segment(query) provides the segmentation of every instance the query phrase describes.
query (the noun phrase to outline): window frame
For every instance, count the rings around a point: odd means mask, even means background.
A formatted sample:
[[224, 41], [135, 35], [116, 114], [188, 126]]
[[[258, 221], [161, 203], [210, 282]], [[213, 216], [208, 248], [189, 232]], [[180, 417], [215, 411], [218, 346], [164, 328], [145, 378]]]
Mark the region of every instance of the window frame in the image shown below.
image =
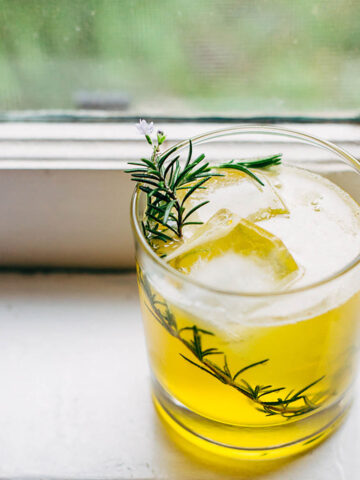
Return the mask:
[[[129, 206], [133, 185], [124, 171], [127, 162], [148, 154], [148, 147], [134, 127], [137, 118], [125, 119], [112, 114], [96, 112], [90, 118], [73, 112], [75, 120], [69, 121], [53, 112], [40, 112], [14, 117], [0, 120], [0, 223], [3, 227], [0, 232], [0, 269], [85, 269], [116, 270], [134, 267], [134, 251], [129, 219]], [[334, 142], [360, 159], [360, 120], [350, 122], [343, 118], [322, 121], [314, 117], [306, 117], [306, 121], [286, 122], [289, 118], [279, 117], [266, 117], [263, 123], [276, 123], [290, 129], [303, 131]], [[253, 117], [223, 121], [213, 117], [205, 121], [158, 117], [153, 120], [167, 133], [169, 145], [203, 132], [232, 126], [236, 123], [255, 123]]]

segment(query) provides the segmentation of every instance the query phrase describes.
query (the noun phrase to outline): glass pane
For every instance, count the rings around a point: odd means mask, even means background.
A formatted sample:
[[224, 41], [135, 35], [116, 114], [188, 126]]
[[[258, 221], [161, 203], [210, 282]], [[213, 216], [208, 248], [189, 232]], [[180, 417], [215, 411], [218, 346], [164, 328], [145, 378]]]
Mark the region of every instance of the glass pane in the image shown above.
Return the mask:
[[125, 114], [163, 114], [167, 115], [196, 114], [277, 114], [285, 112], [340, 112], [358, 109], [360, 101], [360, 2], [353, 0], [331, 0], [324, 2], [313, 0], [291, 1], [285, 0], [66, 0], [0, 0], [0, 110], [26, 109], [99, 108], [119, 110]]

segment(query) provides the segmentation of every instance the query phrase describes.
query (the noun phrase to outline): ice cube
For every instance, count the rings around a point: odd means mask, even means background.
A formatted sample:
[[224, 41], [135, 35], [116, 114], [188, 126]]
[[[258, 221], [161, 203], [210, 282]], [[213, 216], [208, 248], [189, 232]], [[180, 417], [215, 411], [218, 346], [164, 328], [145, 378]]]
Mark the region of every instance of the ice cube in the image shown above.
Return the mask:
[[[205, 222], [218, 211], [223, 208], [227, 209], [235, 214], [252, 222], [257, 222], [277, 215], [290, 213], [288, 209], [274, 185], [278, 175], [274, 175], [256, 172], [257, 175], [265, 185], [264, 187], [247, 175], [238, 171], [222, 169], [218, 171], [225, 176], [221, 177], [214, 177], [206, 183], [206, 189], [198, 190], [191, 195], [184, 205], [189, 210], [203, 201], [208, 200], [208, 204], [203, 206], [192, 215], [191, 220]], [[196, 227], [186, 227], [184, 230], [184, 237], [190, 238], [196, 230]]]
[[240, 217], [228, 209], [220, 209], [187, 241], [167, 258], [168, 263], [179, 271], [210, 286], [222, 289], [256, 291], [272, 290], [280, 288], [299, 274], [299, 269], [294, 259], [281, 240], [277, 237], [254, 223]]

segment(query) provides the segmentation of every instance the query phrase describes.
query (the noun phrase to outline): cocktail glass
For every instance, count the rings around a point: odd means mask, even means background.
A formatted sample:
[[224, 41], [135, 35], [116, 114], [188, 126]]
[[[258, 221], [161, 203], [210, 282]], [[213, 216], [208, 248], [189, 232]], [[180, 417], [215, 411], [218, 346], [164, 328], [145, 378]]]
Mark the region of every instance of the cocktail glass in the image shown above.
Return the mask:
[[[209, 287], [173, 269], [150, 248], [143, 235], [141, 223], [145, 206], [145, 194], [136, 188], [131, 207], [132, 224], [135, 240], [139, 290], [151, 371], [154, 402], [161, 417], [186, 440], [217, 454], [252, 459], [281, 457], [299, 453], [320, 443], [340, 424], [351, 402], [356, 368], [357, 330], [360, 314], [360, 246], [358, 256], [328, 277], [304, 287], [291, 287], [285, 291], [252, 292], [230, 291]], [[269, 155], [281, 152], [287, 164], [302, 168], [326, 176], [360, 202], [360, 163], [341, 148], [307, 134], [269, 126], [242, 126], [236, 128], [215, 131], [192, 138], [195, 154], [205, 153], [207, 161], [213, 162]], [[188, 140], [177, 144], [177, 149], [185, 158]], [[324, 243], [334, 239], [324, 238]]]

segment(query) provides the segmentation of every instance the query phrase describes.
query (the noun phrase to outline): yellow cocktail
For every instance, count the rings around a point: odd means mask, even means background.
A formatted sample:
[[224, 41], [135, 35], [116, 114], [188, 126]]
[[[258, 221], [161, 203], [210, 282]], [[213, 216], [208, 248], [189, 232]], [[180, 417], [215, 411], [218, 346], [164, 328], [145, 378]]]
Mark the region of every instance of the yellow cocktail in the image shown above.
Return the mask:
[[135, 227], [138, 244], [138, 274], [143, 315], [153, 379], [155, 402], [162, 416], [185, 437], [213, 451], [233, 456], [270, 457], [297, 453], [321, 441], [341, 419], [350, 401], [356, 357], [356, 333], [360, 309], [358, 256], [360, 251], [360, 207], [346, 192], [324, 177], [290, 165], [283, 164], [257, 173], [262, 185], [241, 171], [220, 168], [221, 176], [210, 179], [205, 189], [200, 189], [186, 201], [189, 209], [200, 202], [209, 202], [194, 212], [193, 223], [187, 227], [181, 241], [160, 241], [155, 244], [155, 253], [148, 248], [136, 223], [141, 216], [140, 197], [134, 205]]

